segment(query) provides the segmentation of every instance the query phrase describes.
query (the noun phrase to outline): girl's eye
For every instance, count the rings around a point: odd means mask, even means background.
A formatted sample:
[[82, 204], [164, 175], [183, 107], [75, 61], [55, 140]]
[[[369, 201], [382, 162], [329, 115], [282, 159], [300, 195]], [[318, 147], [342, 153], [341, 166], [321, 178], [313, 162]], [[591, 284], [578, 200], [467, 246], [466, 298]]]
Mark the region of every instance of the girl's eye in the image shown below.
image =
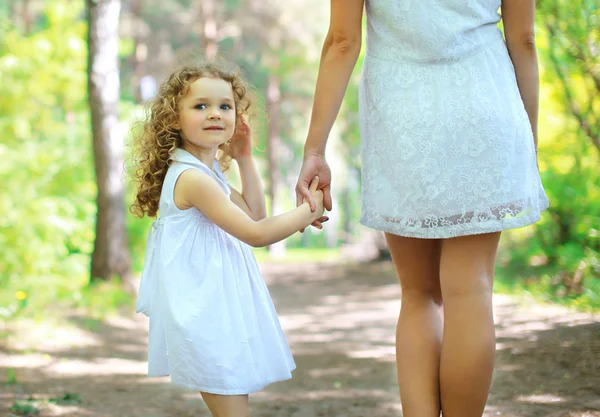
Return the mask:
[[231, 110], [231, 106], [227, 104], [223, 104], [221, 107], [222, 110]]
[[206, 104], [198, 104], [193, 108], [200, 110], [202, 110], [206, 108], [207, 107]]

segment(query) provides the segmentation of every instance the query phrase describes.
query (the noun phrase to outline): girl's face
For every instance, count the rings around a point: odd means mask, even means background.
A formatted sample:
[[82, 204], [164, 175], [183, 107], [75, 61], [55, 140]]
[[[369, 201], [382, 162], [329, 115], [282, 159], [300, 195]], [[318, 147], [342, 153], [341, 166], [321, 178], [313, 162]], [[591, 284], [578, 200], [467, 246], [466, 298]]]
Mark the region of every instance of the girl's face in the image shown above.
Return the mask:
[[219, 145], [223, 144], [231, 138], [235, 129], [236, 114], [234, 98], [231, 85], [222, 79], [206, 77], [202, 77], [191, 83], [188, 92], [180, 101], [178, 105], [178, 121], [174, 128], [181, 130], [182, 148], [195, 149], [205, 151], [216, 151]]

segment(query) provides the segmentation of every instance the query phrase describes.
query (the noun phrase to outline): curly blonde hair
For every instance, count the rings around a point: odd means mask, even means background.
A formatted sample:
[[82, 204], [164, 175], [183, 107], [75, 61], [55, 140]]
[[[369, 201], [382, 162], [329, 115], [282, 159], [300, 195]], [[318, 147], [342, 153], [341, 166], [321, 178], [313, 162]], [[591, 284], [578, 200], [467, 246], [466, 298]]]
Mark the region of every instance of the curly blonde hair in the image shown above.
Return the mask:
[[[153, 217], [157, 216], [162, 186], [170, 163], [169, 159], [174, 150], [182, 145], [181, 132], [173, 127], [178, 120], [178, 103], [189, 91], [190, 84], [202, 77], [210, 77], [224, 80], [231, 85], [235, 104], [236, 116], [236, 127], [250, 108], [251, 102], [247, 85], [236, 72], [229, 71], [211, 64], [206, 65], [184, 66], [172, 73], [160, 87], [157, 94], [148, 104], [145, 117], [141, 122], [141, 132], [134, 136], [135, 147], [133, 160], [136, 167], [134, 174], [134, 180], [137, 184], [137, 191], [134, 202], [129, 209], [135, 215], [139, 217], [146, 215]], [[219, 147], [218, 160], [223, 171], [227, 170], [231, 161], [229, 141]]]

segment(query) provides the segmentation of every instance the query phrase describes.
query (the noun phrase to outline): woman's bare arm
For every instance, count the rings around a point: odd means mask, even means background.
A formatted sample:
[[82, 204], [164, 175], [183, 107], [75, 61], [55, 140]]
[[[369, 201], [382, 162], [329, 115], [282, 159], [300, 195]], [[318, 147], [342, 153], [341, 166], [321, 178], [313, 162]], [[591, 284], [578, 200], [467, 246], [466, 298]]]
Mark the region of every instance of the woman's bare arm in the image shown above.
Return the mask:
[[538, 134], [539, 77], [534, 28], [535, 8], [535, 0], [502, 0], [501, 9], [507, 48], [514, 67], [519, 90], [532, 127], [535, 148], [537, 152]]
[[323, 44], [308, 135], [305, 145], [305, 154], [317, 154], [324, 155], [327, 138], [339, 111], [351, 75], [359, 55], [361, 46], [362, 16], [364, 5], [364, 0], [331, 0], [331, 13], [329, 29]]

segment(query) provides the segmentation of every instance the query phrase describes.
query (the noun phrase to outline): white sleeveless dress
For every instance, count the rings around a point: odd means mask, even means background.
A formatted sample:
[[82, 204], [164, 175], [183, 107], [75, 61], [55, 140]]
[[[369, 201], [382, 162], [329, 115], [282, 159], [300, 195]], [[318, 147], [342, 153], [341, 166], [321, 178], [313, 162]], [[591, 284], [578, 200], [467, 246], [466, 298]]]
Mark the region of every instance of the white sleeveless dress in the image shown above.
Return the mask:
[[176, 149], [163, 184], [159, 206], [160, 217], [154, 223], [148, 239], [146, 257], [135, 311], [148, 315], [150, 320], [148, 366], [148, 376], [164, 376], [170, 374], [172, 383], [199, 391], [224, 395], [240, 395], [259, 391], [272, 382], [289, 379], [295, 366], [286, 338], [282, 330], [270, 296], [250, 246], [222, 230], [195, 208], [180, 210], [175, 206], [173, 198], [174, 186], [180, 174], [189, 169], [196, 169], [210, 176], [221, 185], [224, 193], [230, 196], [230, 188], [216, 160], [212, 171], [186, 150]]
[[549, 206], [538, 172], [531, 127], [518, 89], [513, 68], [502, 34], [498, 27], [500, 0], [366, 0], [367, 22], [367, 48], [361, 75], [359, 94], [363, 193], [361, 223], [369, 227], [398, 235], [421, 238], [443, 238], [493, 232], [529, 225], [539, 220], [541, 211]]

